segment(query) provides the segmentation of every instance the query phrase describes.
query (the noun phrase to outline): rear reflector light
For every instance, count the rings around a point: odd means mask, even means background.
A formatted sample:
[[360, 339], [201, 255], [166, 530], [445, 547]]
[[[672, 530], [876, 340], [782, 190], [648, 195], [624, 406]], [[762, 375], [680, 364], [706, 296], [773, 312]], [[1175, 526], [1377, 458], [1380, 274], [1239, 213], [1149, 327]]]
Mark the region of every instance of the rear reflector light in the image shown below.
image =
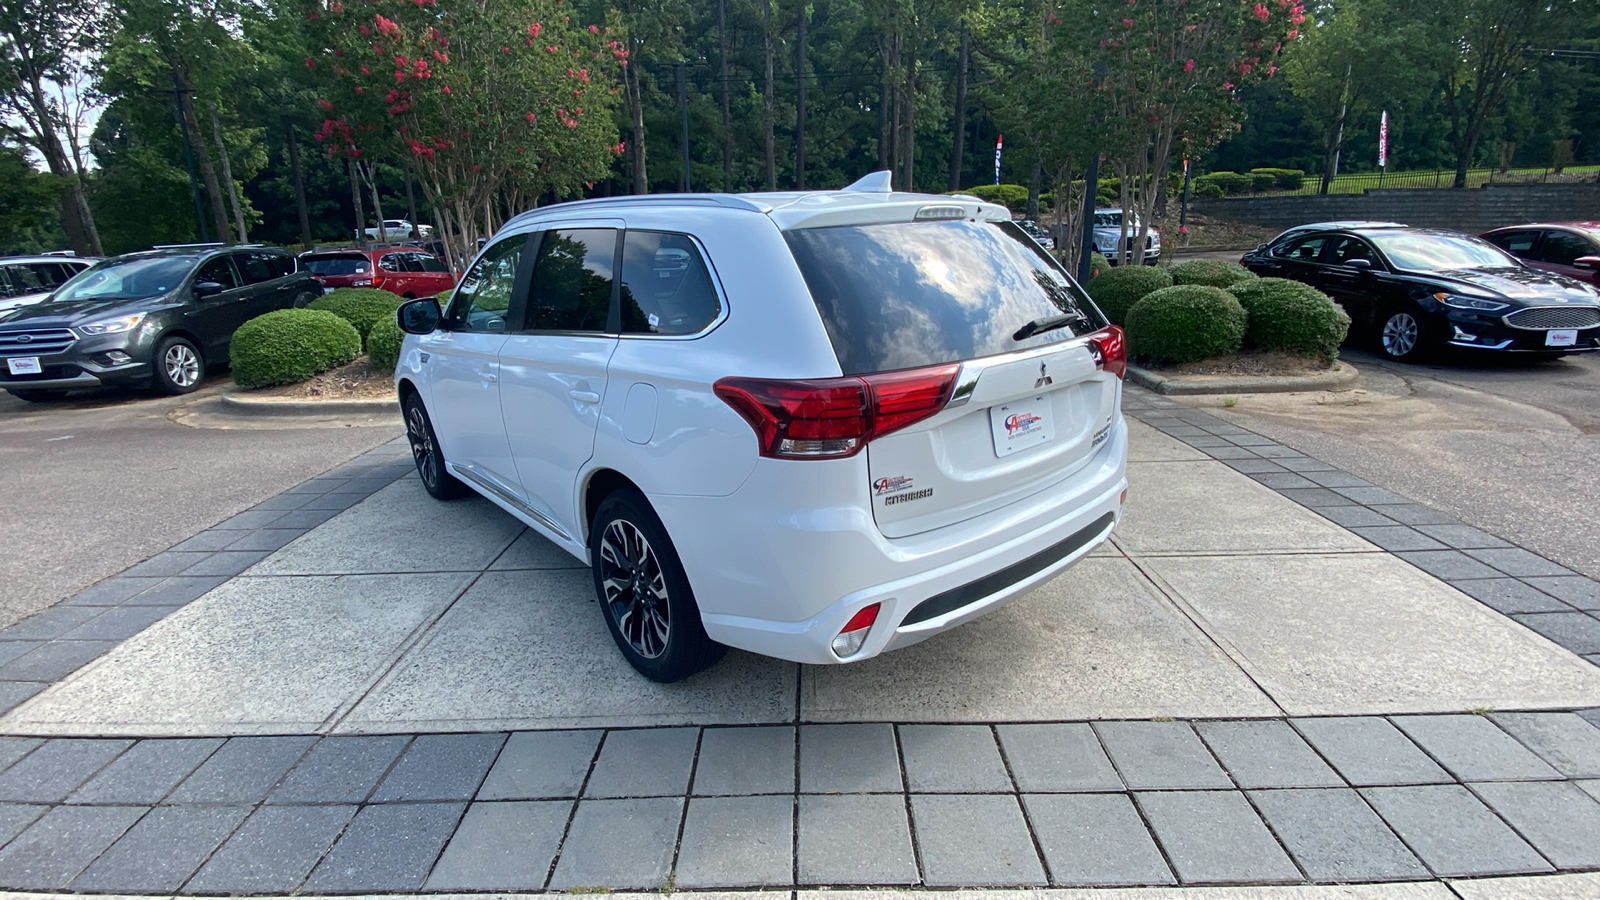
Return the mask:
[[1127, 349], [1126, 340], [1123, 330], [1114, 324], [1089, 336], [1089, 340], [1095, 354], [1097, 364], [1102, 370], [1121, 378], [1125, 376], [1127, 364]]
[[762, 456], [789, 459], [842, 458], [852, 456], [871, 440], [933, 416], [947, 404], [960, 368], [957, 363], [905, 371], [814, 380], [780, 380], [728, 377], [715, 382], [713, 391], [753, 427]]
[[858, 611], [848, 622], [832, 642], [832, 648], [838, 657], [847, 658], [859, 652], [878, 615], [880, 604], [874, 603]]

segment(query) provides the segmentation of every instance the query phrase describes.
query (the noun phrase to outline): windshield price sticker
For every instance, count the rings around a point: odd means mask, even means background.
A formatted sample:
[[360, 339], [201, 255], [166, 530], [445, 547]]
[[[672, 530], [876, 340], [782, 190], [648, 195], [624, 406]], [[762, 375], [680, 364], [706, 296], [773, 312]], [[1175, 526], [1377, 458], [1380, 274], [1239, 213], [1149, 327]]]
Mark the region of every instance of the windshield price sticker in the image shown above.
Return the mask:
[[1555, 347], [1566, 347], [1575, 346], [1577, 339], [1577, 329], [1558, 329], [1547, 332], [1545, 345]]
[[21, 357], [7, 359], [9, 374], [14, 375], [42, 374], [42, 369], [38, 357]]
[[990, 411], [996, 457], [1002, 457], [1052, 441], [1054, 434], [1048, 399], [1044, 396], [1038, 396], [1033, 399], [992, 407]]

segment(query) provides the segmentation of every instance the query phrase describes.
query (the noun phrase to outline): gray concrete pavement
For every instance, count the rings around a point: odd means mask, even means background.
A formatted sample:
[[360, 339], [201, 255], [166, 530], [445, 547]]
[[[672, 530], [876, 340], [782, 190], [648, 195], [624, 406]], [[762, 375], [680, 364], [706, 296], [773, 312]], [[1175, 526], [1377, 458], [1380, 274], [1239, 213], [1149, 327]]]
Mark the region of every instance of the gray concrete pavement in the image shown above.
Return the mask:
[[1600, 357], [1592, 355], [1539, 363], [1502, 359], [1475, 362], [1469, 358], [1418, 366], [1390, 363], [1356, 349], [1345, 354], [1362, 371], [1362, 391], [1336, 394], [1250, 395], [1234, 398], [1237, 405], [1226, 409], [1222, 397], [1189, 398], [1184, 401], [1446, 512], [1457, 519], [1593, 577], [1600, 577], [1600, 494]]
[[5, 496], [6, 516], [0, 525], [0, 626], [19, 620], [398, 434], [398, 418], [349, 426], [343, 422], [267, 419], [249, 421], [208, 412], [222, 384], [215, 381], [201, 392], [183, 398], [159, 398], [123, 392], [80, 396], [56, 403], [28, 404], [0, 391], [0, 493]]

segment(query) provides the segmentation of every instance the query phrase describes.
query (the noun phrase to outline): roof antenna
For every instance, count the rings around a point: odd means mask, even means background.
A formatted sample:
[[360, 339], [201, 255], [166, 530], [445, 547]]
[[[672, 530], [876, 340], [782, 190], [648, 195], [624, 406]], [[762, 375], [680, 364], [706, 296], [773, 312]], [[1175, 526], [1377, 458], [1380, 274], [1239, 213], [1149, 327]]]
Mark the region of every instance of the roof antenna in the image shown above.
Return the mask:
[[888, 169], [870, 173], [841, 190], [845, 191], [871, 193], [892, 193], [892, 174]]

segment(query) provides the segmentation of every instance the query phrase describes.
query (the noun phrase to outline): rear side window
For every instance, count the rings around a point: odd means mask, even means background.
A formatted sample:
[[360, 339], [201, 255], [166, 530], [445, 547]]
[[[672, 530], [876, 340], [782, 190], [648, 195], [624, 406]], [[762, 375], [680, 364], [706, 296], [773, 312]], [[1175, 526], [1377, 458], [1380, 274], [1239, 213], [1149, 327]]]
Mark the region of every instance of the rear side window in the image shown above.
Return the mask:
[[601, 332], [606, 330], [610, 310], [617, 231], [612, 229], [579, 229], [546, 232], [540, 244], [530, 285], [528, 330], [536, 331]]
[[277, 277], [270, 265], [270, 255], [265, 253], [237, 253], [234, 258], [247, 284], [261, 283], [272, 280]]
[[[1104, 319], [1083, 293], [1014, 223], [950, 221], [828, 227], [794, 230], [785, 235], [821, 317], [844, 373], [854, 375], [939, 364], [998, 354], [1070, 339], [1104, 326]], [[1080, 322], [1017, 341], [1011, 335], [1032, 320], [1065, 314], [1083, 316]]]
[[24, 264], [5, 267], [12, 285], [13, 293], [17, 295], [43, 292], [49, 289], [49, 285], [40, 279], [39, 274], [34, 267]]
[[630, 230], [625, 233], [623, 261], [621, 272], [621, 331], [625, 334], [687, 335], [699, 332], [716, 320], [721, 311], [721, 305], [701, 254], [691, 239], [683, 234]]
[[1318, 261], [1323, 248], [1328, 239], [1327, 235], [1319, 234], [1294, 240], [1283, 244], [1273, 250], [1273, 255], [1282, 258], [1306, 262], [1314, 262]]
[[1486, 239], [1516, 256], [1525, 258], [1529, 256], [1539, 236], [1539, 232], [1530, 230], [1500, 233], [1490, 236]]
[[429, 254], [415, 254], [414, 258], [418, 263], [420, 271], [431, 273], [448, 273], [449, 270], [442, 260]]
[[296, 273], [296, 265], [294, 257], [281, 253], [271, 253], [266, 255], [269, 267], [275, 277], [285, 277]]
[[370, 261], [363, 254], [343, 254], [339, 255], [319, 255], [302, 257], [302, 262], [307, 270], [317, 275], [330, 276], [341, 276], [363, 274], [370, 270]]

